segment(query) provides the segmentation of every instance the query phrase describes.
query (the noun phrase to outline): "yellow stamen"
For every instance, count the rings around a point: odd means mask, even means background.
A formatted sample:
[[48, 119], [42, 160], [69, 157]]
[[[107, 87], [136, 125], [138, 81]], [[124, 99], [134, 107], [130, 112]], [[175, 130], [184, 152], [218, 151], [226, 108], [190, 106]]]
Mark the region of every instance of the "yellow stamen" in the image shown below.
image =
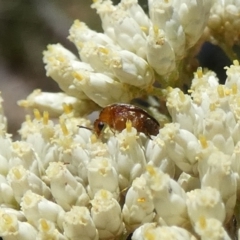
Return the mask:
[[69, 133], [67, 127], [63, 120], [60, 120], [60, 125], [63, 133], [66, 137]]
[[126, 123], [126, 128], [127, 132], [131, 132], [132, 128], [132, 124], [131, 120], [127, 120]]
[[217, 88], [218, 94], [220, 98], [223, 98], [224, 96], [224, 89], [223, 85], [219, 85]]
[[108, 54], [109, 52], [109, 50], [108, 49], [103, 47], [100, 47], [98, 48], [99, 52], [100, 52], [104, 54]]
[[239, 66], [239, 61], [238, 60], [234, 60], [233, 62], [234, 66]]
[[202, 67], [198, 67], [196, 73], [197, 73], [197, 77], [200, 78], [204, 77], [203, 76], [203, 74]]
[[237, 84], [235, 83], [234, 83], [231, 88], [232, 90], [232, 94], [236, 95], [238, 92]]
[[152, 167], [154, 166], [148, 165], [146, 168], [147, 172], [152, 176], [156, 175], [156, 172], [154, 168]]
[[71, 113], [73, 109], [73, 108], [72, 104], [69, 104], [63, 103], [62, 107], [63, 106], [64, 113], [67, 114]]
[[206, 220], [204, 216], [201, 216], [199, 219], [199, 223], [201, 228], [204, 229], [206, 228]]
[[202, 134], [199, 138], [199, 140], [203, 149], [207, 148], [208, 146], [208, 144], [206, 139]]
[[212, 102], [209, 106], [210, 111], [214, 111], [216, 109], [216, 105], [213, 103]]
[[101, 194], [102, 198], [108, 199], [107, 198], [108, 195], [106, 190], [101, 190]]
[[74, 72], [73, 71], [72, 76], [79, 81], [83, 80], [83, 76], [80, 74], [76, 72]]
[[138, 202], [144, 203], [146, 200], [145, 198], [138, 198], [137, 201]]
[[44, 111], [43, 114], [43, 124], [46, 125], [48, 124], [49, 117], [49, 113], [46, 111]]
[[41, 114], [38, 109], [34, 109], [33, 111], [35, 118], [35, 119], [40, 120], [41, 120], [42, 117]]

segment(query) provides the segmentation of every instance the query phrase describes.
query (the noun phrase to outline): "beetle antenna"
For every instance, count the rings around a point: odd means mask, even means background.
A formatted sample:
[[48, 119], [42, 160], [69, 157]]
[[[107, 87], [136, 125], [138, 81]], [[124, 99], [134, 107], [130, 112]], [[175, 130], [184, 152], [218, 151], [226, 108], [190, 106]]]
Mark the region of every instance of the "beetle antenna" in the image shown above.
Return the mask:
[[91, 131], [93, 131], [93, 129], [85, 126], [77, 125], [80, 129], [81, 128], [87, 129]]

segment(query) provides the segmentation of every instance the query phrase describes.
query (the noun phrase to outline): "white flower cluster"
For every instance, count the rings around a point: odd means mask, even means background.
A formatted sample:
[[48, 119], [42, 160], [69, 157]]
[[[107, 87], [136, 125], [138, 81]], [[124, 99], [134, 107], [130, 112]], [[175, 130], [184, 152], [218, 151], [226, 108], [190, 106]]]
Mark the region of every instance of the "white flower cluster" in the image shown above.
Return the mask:
[[[209, 18], [207, 30], [209, 35], [210, 35], [210, 41], [221, 46], [226, 49], [227, 46], [231, 48], [236, 44], [239, 44], [240, 38], [239, 39], [240, 29], [240, 22], [239, 18], [240, 14], [240, 1], [236, 0], [225, 0], [223, 1], [216, 1], [211, 10], [211, 13]], [[225, 45], [225, 47], [223, 46], [221, 45]]]
[[88, 129], [78, 128], [78, 125], [90, 127], [89, 121], [75, 116], [69, 106], [65, 105], [65, 112], [59, 119], [59, 123], [50, 122], [47, 111], [40, 115], [39, 110], [34, 110], [35, 117], [32, 121], [28, 115], [20, 130], [21, 141], [13, 142], [4, 130], [6, 126], [5, 116], [1, 113], [0, 184], [0, 235], [4, 240], [17, 239], [114, 239], [128, 235], [133, 232], [132, 240], [147, 239], [196, 239], [196, 234], [202, 239], [230, 239], [230, 234], [237, 234], [237, 228], [230, 231], [227, 226], [234, 219], [239, 221], [238, 206], [240, 191], [239, 143], [240, 139], [239, 128], [240, 68], [237, 61], [227, 69], [226, 85], [221, 85], [213, 72], [203, 73], [200, 68], [196, 73], [191, 86], [191, 96], [184, 94], [180, 89], [168, 89], [167, 106], [173, 121], [161, 128], [158, 135], [150, 138], [139, 132], [128, 122], [125, 130], [119, 133], [105, 130], [106, 142], [104, 143]]
[[[59, 44], [50, 44], [44, 54], [44, 61], [47, 74], [57, 82], [62, 90], [69, 96], [76, 99], [76, 104], [82, 106], [77, 110], [87, 114], [97, 108], [96, 104], [103, 107], [116, 102], [123, 102], [128, 103], [134, 98], [147, 94], [152, 91], [152, 85], [157, 79], [163, 87], [169, 86], [174, 81], [178, 79], [181, 62], [188, 54], [187, 50], [194, 46], [202, 35], [208, 19], [213, 0], [177, 0], [165, 1], [153, 0], [149, 1], [149, 18], [144, 12], [136, 0], [122, 0], [118, 5], [114, 6], [110, 0], [98, 0], [91, 6], [96, 9], [102, 21], [102, 26], [105, 34], [92, 31], [85, 23], [76, 20], [70, 30], [70, 34], [69, 38], [77, 48], [81, 61], [72, 53]], [[22, 106], [32, 106], [31, 103], [23, 102]], [[45, 96], [36, 101], [39, 103]], [[86, 109], [85, 105], [91, 105]]]
[[[14, 142], [6, 131], [6, 119], [0, 104], [0, 236], [5, 240], [50, 240], [91, 240], [130, 239], [134, 240], [175, 239], [202, 239], [225, 240], [240, 237], [239, 223], [240, 175], [240, 80], [240, 68], [238, 60], [226, 70], [227, 78], [225, 85], [220, 85], [214, 72], [203, 72], [201, 68], [196, 71], [188, 96], [179, 89], [169, 87], [164, 90], [154, 87], [153, 83], [159, 79], [161, 86], [169, 86], [181, 72], [182, 60], [202, 36], [210, 14], [212, 0], [149, 0], [149, 18], [135, 0], [123, 0], [115, 7], [110, 0], [99, 0], [94, 2], [93, 6], [101, 17], [104, 34], [89, 29], [84, 22], [75, 21], [70, 30], [69, 38], [77, 47], [81, 60], [59, 44], [50, 45], [44, 53], [47, 75], [53, 78], [59, 85], [64, 93], [46, 93], [36, 90], [25, 100], [19, 102], [21, 106], [34, 108], [34, 118], [27, 116], [19, 132], [22, 139]], [[92, 128], [90, 121], [82, 117], [100, 107], [104, 107], [111, 103], [128, 102], [135, 98], [152, 92], [166, 95], [166, 106], [173, 121], [161, 128], [156, 136], [146, 136], [135, 129], [130, 121], [126, 123], [126, 128], [119, 133], [114, 129], [106, 128], [103, 133], [104, 138], [99, 138], [88, 128]], [[59, 117], [58, 124], [49, 119], [49, 114], [53, 117]]]

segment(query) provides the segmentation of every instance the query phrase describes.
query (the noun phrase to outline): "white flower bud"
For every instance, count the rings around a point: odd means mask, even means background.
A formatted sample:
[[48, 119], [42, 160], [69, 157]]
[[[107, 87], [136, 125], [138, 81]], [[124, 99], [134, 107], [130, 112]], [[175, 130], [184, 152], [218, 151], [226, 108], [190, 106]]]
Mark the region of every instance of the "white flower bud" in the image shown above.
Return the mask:
[[137, 0], [122, 0], [119, 4], [118, 6], [122, 8], [125, 12], [127, 12], [130, 17], [134, 19], [145, 33], [147, 33], [149, 28], [151, 24], [151, 22], [150, 20], [143, 10], [140, 5], [139, 5]]
[[49, 112], [50, 116], [53, 117], [59, 117], [62, 113], [63, 115], [64, 111], [63, 104], [71, 105], [71, 106], [77, 114], [82, 116], [83, 115], [88, 114], [92, 111], [96, 109], [96, 105], [90, 100], [88, 99], [84, 100], [80, 100], [76, 98], [60, 92], [59, 93], [55, 93], [43, 92], [40, 90], [34, 90], [27, 98], [26, 100], [22, 100], [18, 101], [18, 105], [25, 108], [35, 109], [35, 108], [42, 112], [45, 111]]
[[68, 238], [62, 235], [55, 226], [56, 225], [52, 222], [42, 218], [38, 220], [38, 230], [39, 230], [38, 234], [36, 238], [36, 240], [47, 240], [51, 239], [58, 240], [68, 240]]
[[152, 222], [155, 216], [154, 209], [154, 205], [151, 197], [151, 193], [150, 190], [147, 185], [146, 179], [142, 177], [138, 178], [137, 178], [133, 181], [132, 185], [128, 191], [125, 198], [125, 203], [123, 207], [122, 214], [123, 212], [123, 219], [125, 223], [128, 230], [132, 231], [143, 224], [143, 223]]
[[152, 140], [149, 140], [146, 145], [145, 148], [146, 162], [147, 160], [148, 165], [152, 165], [157, 168], [158, 168], [164, 172], [165, 173], [169, 174], [169, 176], [174, 177], [175, 171], [175, 166], [174, 162], [170, 159], [167, 153], [167, 148], [164, 142], [159, 138], [157, 137]]
[[21, 204], [20, 204], [23, 211], [28, 221], [29, 222], [36, 227], [38, 226], [38, 220], [41, 218], [51, 221], [56, 224], [56, 226], [62, 229], [62, 226], [64, 211], [60, 206], [53, 202], [49, 201], [43, 197], [34, 193], [30, 190], [29, 190], [23, 196]]
[[96, 194], [94, 198], [91, 202], [92, 206], [91, 211], [91, 215], [97, 229], [99, 233], [99, 238], [102, 239], [108, 239], [119, 236], [123, 233], [124, 227], [123, 220], [122, 222], [121, 208], [119, 204], [113, 197], [111, 193], [105, 190], [101, 190], [96, 193]]
[[137, 135], [136, 129], [131, 126], [131, 123], [127, 123], [127, 128], [120, 133], [116, 135], [116, 138], [110, 138], [108, 143], [110, 149], [115, 149], [114, 153], [114, 159], [116, 159], [117, 170], [119, 177], [119, 186], [121, 190], [128, 188], [131, 183], [135, 178], [140, 176], [144, 171], [146, 163], [145, 157], [142, 144], [140, 139]]
[[133, 94], [127, 86], [112, 79], [105, 75], [100, 73], [80, 72], [79, 71], [75, 73], [75, 79], [73, 83], [77, 90], [78, 89], [79, 89], [85, 93], [89, 98], [102, 107], [104, 107], [110, 104], [117, 102], [128, 102], [133, 98]]
[[167, 150], [168, 155], [181, 170], [187, 173], [192, 173], [197, 175], [198, 174], [197, 169], [198, 160], [196, 155], [200, 152], [201, 148], [200, 144], [198, 140], [195, 135], [188, 131], [183, 129], [180, 129], [180, 127], [178, 123], [171, 123], [165, 125], [164, 128], [160, 129], [160, 132], [159, 137], [165, 142]]
[[155, 26], [164, 31], [168, 40], [174, 51], [176, 57], [176, 61], [181, 59], [186, 55], [185, 50], [186, 52], [185, 45], [186, 45], [185, 40], [185, 34], [183, 30], [183, 27], [180, 22], [179, 16], [177, 11], [174, 11], [174, 9], [172, 5], [174, 3], [171, 1], [154, 1], [150, 6], [149, 10], [153, 26]]
[[226, 231], [223, 226], [221, 221], [218, 220], [213, 218], [209, 219], [210, 218], [205, 219], [205, 217], [200, 217], [198, 221], [196, 221], [194, 225], [195, 225], [194, 228], [196, 232], [201, 238], [203, 240], [210, 240], [208, 239], [215, 240], [231, 240], [231, 239]]
[[219, 149], [221, 149], [222, 152], [226, 154], [231, 154], [233, 151], [234, 147], [234, 143], [230, 130], [231, 127], [234, 128], [234, 126], [229, 126], [229, 120], [230, 114], [226, 114], [223, 110], [218, 108], [214, 111], [211, 111], [207, 114], [205, 116], [203, 120], [203, 132], [202, 134], [209, 140]]
[[104, 33], [116, 42], [116, 38], [113, 24], [112, 15], [113, 14], [115, 14], [116, 9], [115, 5], [114, 7], [111, 0], [106, 0], [104, 1], [100, 0], [96, 0], [98, 1], [94, 1], [94, 3], [90, 6], [95, 9], [96, 9], [101, 19], [102, 25], [102, 27], [104, 31]]
[[80, 22], [79, 20], [75, 20], [69, 31], [70, 35], [68, 38], [75, 44], [79, 51], [81, 47], [80, 48], [79, 43], [80, 45], [84, 43], [90, 42], [94, 42], [95, 44], [99, 44], [103, 46], [109, 46], [113, 47], [114, 45], [117, 49], [117, 47], [111, 38], [110, 38], [105, 34], [96, 32], [96, 31], [90, 29], [84, 22]]
[[234, 64], [229, 67], [225, 67], [226, 71], [227, 77], [225, 84], [226, 87], [231, 88], [235, 83], [237, 86], [238, 91], [240, 91], [240, 85], [239, 81], [240, 73], [240, 66], [238, 61], [237, 60], [233, 61], [233, 63]]
[[89, 201], [89, 198], [84, 188], [68, 170], [66, 166], [63, 163], [59, 162], [54, 162], [49, 164], [49, 166], [46, 171], [46, 174], [50, 180], [50, 182], [51, 192], [57, 204], [58, 204], [65, 210], [70, 210], [70, 208], [74, 205], [80, 206], [84, 206], [88, 205]]
[[147, 60], [149, 63], [157, 73], [161, 76], [168, 75], [175, 70], [176, 66], [175, 61], [175, 55], [173, 49], [167, 39], [163, 30], [159, 29], [158, 28], [154, 26], [150, 28], [148, 37], [147, 38]]
[[151, 166], [147, 166], [147, 171], [144, 175], [151, 192], [154, 205], [158, 217], [161, 217], [166, 224], [169, 225], [186, 226], [189, 222], [187, 214], [186, 200], [186, 196], [184, 191], [177, 182], [172, 179], [170, 179], [169, 175], [165, 174], [159, 170]]
[[27, 190], [32, 190], [33, 192], [43, 196], [48, 199], [50, 199], [51, 195], [51, 193], [49, 187], [37, 176], [33, 173], [28, 170], [27, 170], [21, 165], [11, 168], [7, 176], [8, 181], [11, 186], [13, 190], [14, 197], [19, 204], [21, 200], [21, 199]]
[[179, 177], [177, 182], [178, 182], [180, 186], [184, 189], [185, 192], [189, 192], [190, 191], [201, 187], [201, 184], [199, 178], [195, 177], [192, 176], [184, 172], [182, 172]]
[[154, 81], [154, 74], [152, 69], [146, 61], [142, 58], [135, 54], [131, 52], [126, 50], [121, 50], [123, 51], [116, 51], [112, 53], [112, 56], [110, 56], [110, 65], [111, 69], [116, 77], [118, 78], [120, 82], [142, 88], [146, 88], [150, 86]]
[[138, 87], [145, 88], [149, 86], [153, 83], [154, 79], [154, 74], [152, 69], [144, 59], [133, 53], [129, 51], [125, 50], [118, 50], [102, 46], [91, 42], [86, 42], [83, 46], [80, 52], [81, 59], [86, 62], [90, 64], [97, 71], [103, 73], [112, 78], [117, 78], [117, 81]]
[[187, 44], [186, 49], [190, 48], [192, 46], [198, 41], [202, 34], [207, 22], [209, 17], [210, 11], [213, 1], [211, 0], [198, 0], [194, 1], [190, 0], [173, 0], [174, 11], [176, 11], [179, 16], [180, 22], [183, 27], [186, 37], [186, 42]]
[[182, 228], [175, 226], [170, 227], [166, 226], [162, 226], [162, 227], [156, 225], [156, 223], [147, 223], [135, 230], [131, 239], [134, 240], [139, 240], [156, 239], [167, 240], [171, 239], [184, 240], [197, 240], [192, 234], [183, 228]]
[[14, 197], [14, 193], [12, 188], [7, 181], [6, 183], [2, 182], [1, 184], [0, 182], [0, 204], [4, 206], [9, 207], [16, 208], [17, 204], [18, 205]]
[[232, 171], [231, 166], [230, 156], [223, 153], [219, 151], [216, 151], [209, 155], [206, 166], [200, 160], [199, 165], [199, 170], [201, 182], [201, 186], [204, 187], [209, 186], [217, 189], [220, 193], [226, 208], [226, 222], [232, 216], [234, 208], [236, 203], [237, 181], [237, 174]]
[[34, 150], [31, 144], [23, 141], [17, 141], [12, 143], [12, 156], [9, 160], [9, 167], [14, 167], [18, 165], [22, 165], [25, 169], [28, 169], [32, 173], [39, 177], [41, 175], [43, 168], [42, 164], [37, 154]]
[[0, 217], [0, 236], [3, 237], [4, 240], [20, 240], [18, 239], [31, 240], [36, 239], [37, 234], [37, 230], [30, 224], [28, 222], [24, 222], [18, 221], [17, 217], [15, 215], [11, 214], [3, 213]]
[[71, 96], [75, 97], [79, 99], [88, 99], [88, 98], [83, 92], [78, 89], [76, 89], [74, 85], [72, 83], [74, 79], [73, 73], [78, 70], [90, 71], [94, 71], [93, 70], [89, 64], [82, 62], [78, 61], [78, 59], [69, 51], [59, 44], [54, 44], [56, 45], [50, 45], [48, 46], [48, 50], [44, 51], [44, 56], [43, 60], [46, 65], [45, 67], [47, 71], [47, 76], [51, 77], [58, 83], [60, 88], [66, 93]]
[[120, 190], [119, 191], [118, 178], [118, 174], [116, 170], [113, 165], [112, 160], [108, 158], [97, 157], [92, 159], [88, 165], [87, 169], [88, 171], [88, 183], [89, 181], [88, 191], [90, 198], [93, 198], [96, 193], [97, 192], [102, 189], [106, 190], [112, 193], [114, 198], [118, 200], [119, 200]]
[[176, 88], [171, 90], [167, 96], [167, 102], [166, 104], [169, 112], [172, 118], [172, 121], [180, 124], [180, 127], [193, 133], [196, 125], [196, 121], [197, 123], [201, 117], [196, 110], [196, 108], [193, 103], [191, 97], [188, 95], [183, 93], [180, 89]]
[[84, 207], [73, 206], [71, 210], [65, 214], [63, 224], [64, 232], [67, 238], [73, 240], [78, 240], [82, 239], [87, 240], [97, 240], [99, 239], [98, 232], [95, 226], [88, 209]]
[[187, 198], [186, 202], [188, 211], [188, 215], [191, 220], [192, 224], [194, 224], [198, 221], [200, 217], [205, 217], [203, 218], [209, 219], [213, 218], [218, 219], [222, 223], [225, 219], [226, 214], [225, 209], [225, 207], [222, 201], [221, 196], [218, 190], [214, 188], [208, 187], [206, 187], [202, 189], [196, 189], [187, 193]]

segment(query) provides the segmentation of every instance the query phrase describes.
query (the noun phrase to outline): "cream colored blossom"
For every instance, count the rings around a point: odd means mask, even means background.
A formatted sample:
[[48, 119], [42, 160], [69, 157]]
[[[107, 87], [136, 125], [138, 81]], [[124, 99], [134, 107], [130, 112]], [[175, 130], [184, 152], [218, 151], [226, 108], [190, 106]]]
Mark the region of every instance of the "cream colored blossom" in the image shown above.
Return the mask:
[[177, 182], [170, 178], [169, 175], [163, 173], [162, 171], [152, 167], [153, 166], [148, 166], [147, 171], [144, 176], [150, 189], [154, 205], [158, 218], [162, 218], [164, 222], [168, 225], [185, 226], [189, 224], [189, 221], [187, 213], [186, 198], [186, 194]]
[[132, 240], [141, 240], [156, 239], [169, 240], [167, 239], [190, 240], [196, 240], [196, 239], [191, 233], [184, 229], [179, 227], [174, 226], [170, 227], [166, 226], [158, 226], [154, 223], [147, 223], [138, 228], [134, 233], [132, 237]]
[[146, 180], [143, 176], [135, 179], [132, 184], [131, 188], [129, 189], [125, 198], [125, 203], [122, 210], [123, 215], [123, 219], [125, 223], [128, 230], [134, 230], [139, 226], [140, 226], [145, 223], [153, 221], [155, 216], [154, 209], [154, 205], [152, 199], [151, 192], [147, 184]]
[[9, 214], [7, 213], [1, 212], [0, 216], [0, 234], [3, 239], [10, 240], [24, 239], [29, 240], [36, 239], [37, 234], [37, 230], [29, 223], [28, 222], [24, 222], [18, 221], [17, 217], [13, 214]]
[[118, 236], [122, 234], [124, 229], [124, 225], [122, 221], [122, 217], [121, 210], [119, 203], [114, 199], [111, 193], [107, 191], [102, 189], [103, 190], [100, 190], [96, 193], [94, 198], [91, 202], [92, 206], [91, 211], [91, 215], [94, 223], [99, 233], [99, 238], [101, 239], [105, 239], [112, 238]]
[[24, 194], [24, 195], [20, 204], [24, 214], [29, 222], [31, 222], [32, 225], [36, 227], [38, 226], [38, 220], [41, 218], [54, 222], [58, 228], [62, 229], [64, 211], [61, 206], [51, 201], [50, 201], [39, 195], [34, 193], [30, 190]]
[[89, 211], [86, 207], [73, 206], [73, 207], [70, 211], [65, 214], [63, 225], [64, 230], [66, 237], [74, 240], [81, 239], [91, 240], [95, 240], [99, 239], [98, 231], [97, 231]]
[[216, 219], [221, 222], [224, 222], [226, 215], [225, 207], [222, 200], [220, 193], [217, 189], [210, 187], [205, 187], [201, 189], [196, 189], [191, 191], [187, 193], [187, 199], [186, 201], [188, 210], [188, 214], [191, 220], [192, 224], [196, 223], [200, 217], [204, 217], [205, 219], [209, 219], [213, 218]]
[[84, 188], [70, 172], [64, 164], [60, 162], [54, 162], [49, 164], [49, 166], [46, 171], [46, 175], [49, 177], [51, 191], [55, 199], [56, 203], [57, 203], [61, 206], [62, 206], [65, 211], [70, 210], [70, 209], [73, 205], [80, 206], [87, 206], [89, 203], [89, 198]]
[[88, 180], [89, 184], [88, 189], [88, 193], [91, 198], [93, 198], [96, 193], [100, 190], [103, 189], [107, 190], [112, 193], [114, 198], [118, 200], [119, 200], [120, 191], [118, 181], [118, 174], [114, 166], [113, 160], [109, 158], [97, 157], [92, 159], [89, 163], [87, 167], [88, 173]]
[[32, 190], [33, 192], [43, 196], [49, 200], [52, 195], [50, 189], [40, 178], [33, 173], [28, 170], [27, 170], [21, 165], [17, 166], [17, 164], [15, 167], [11, 168], [7, 176], [7, 178], [8, 182], [13, 190], [14, 196], [14, 197], [18, 203], [20, 203], [23, 196], [28, 190]]
[[196, 222], [195, 223], [195, 230], [200, 236], [202, 240], [209, 240], [207, 239], [216, 240], [229, 240], [231, 239], [226, 231], [222, 225], [221, 221], [218, 220], [214, 218], [210, 218], [206, 219], [205, 217], [200, 217], [198, 221]]

